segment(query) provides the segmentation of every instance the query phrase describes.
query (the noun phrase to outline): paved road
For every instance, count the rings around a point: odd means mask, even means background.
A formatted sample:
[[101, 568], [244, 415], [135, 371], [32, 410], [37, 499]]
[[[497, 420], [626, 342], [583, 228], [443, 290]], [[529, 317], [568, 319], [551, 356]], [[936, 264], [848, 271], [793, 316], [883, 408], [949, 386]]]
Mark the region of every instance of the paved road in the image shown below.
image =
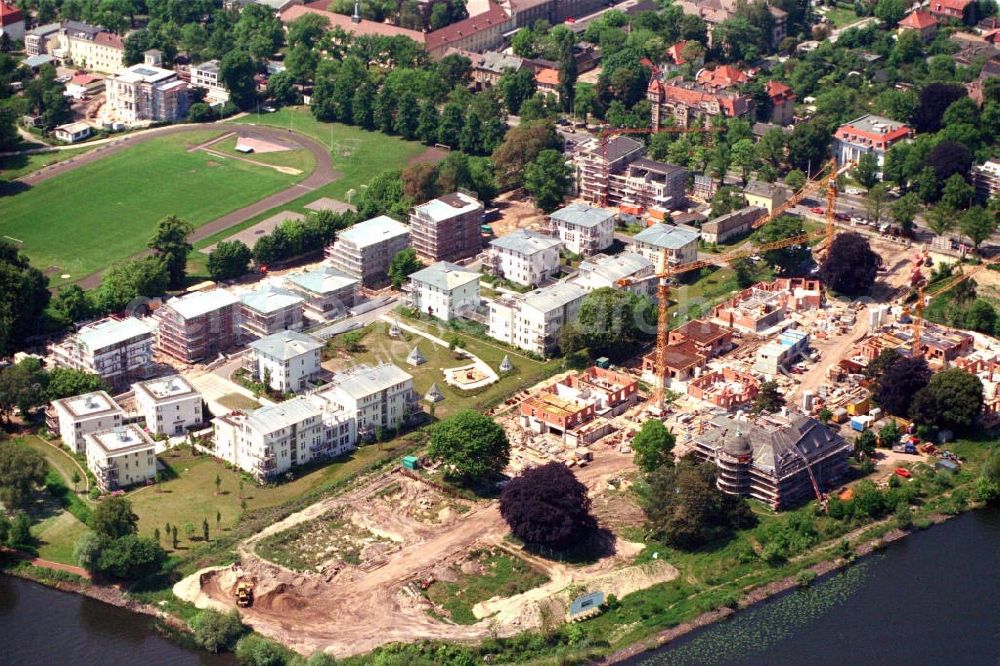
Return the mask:
[[[64, 161], [19, 179], [23, 184], [33, 186], [62, 174], [136, 145], [156, 138], [194, 132], [202, 132], [208, 129], [222, 129], [235, 132], [242, 138], [253, 138], [296, 143], [313, 154], [316, 164], [314, 171], [304, 180], [241, 209], [232, 212], [197, 228], [190, 238], [191, 242], [198, 241], [241, 223], [269, 210], [286, 204], [320, 187], [336, 180], [341, 175], [332, 168], [332, 159], [327, 147], [312, 138], [283, 129], [261, 126], [224, 123], [170, 126], [128, 136], [101, 145], [90, 153]], [[90, 289], [99, 285], [102, 273], [98, 272], [79, 279], [76, 283], [84, 289]], [[132, 258], [148, 255], [149, 251], [143, 251]]]

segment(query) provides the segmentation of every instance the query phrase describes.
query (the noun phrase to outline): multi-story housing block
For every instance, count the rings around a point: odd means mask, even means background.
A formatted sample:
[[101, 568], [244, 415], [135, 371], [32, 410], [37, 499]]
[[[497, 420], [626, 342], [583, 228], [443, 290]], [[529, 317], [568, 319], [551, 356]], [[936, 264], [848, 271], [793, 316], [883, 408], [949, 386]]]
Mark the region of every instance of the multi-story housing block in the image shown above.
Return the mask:
[[91, 433], [106, 431], [120, 426], [124, 423], [125, 411], [103, 390], [77, 396], [56, 400], [51, 403], [49, 430], [58, 431], [64, 444], [77, 453], [83, 453], [85, 449], [84, 436]]
[[662, 262], [665, 252], [668, 266], [674, 266], [694, 262], [697, 258], [697, 246], [699, 235], [697, 230], [681, 226], [674, 226], [657, 223], [645, 229], [634, 236], [630, 245], [630, 251], [640, 254], [659, 267]]
[[186, 363], [198, 362], [235, 345], [239, 338], [239, 300], [223, 288], [208, 291], [191, 293], [171, 299], [158, 309], [154, 315], [158, 323], [157, 350]]
[[409, 276], [409, 281], [404, 290], [404, 302], [407, 306], [442, 320], [448, 321], [467, 312], [475, 311], [480, 303], [480, 274], [447, 262], [438, 262]]
[[614, 231], [617, 215], [614, 209], [593, 207], [585, 204], [573, 203], [550, 214], [550, 232], [561, 240], [568, 251], [580, 255], [589, 256], [609, 248], [614, 240]]
[[341, 408], [355, 420], [358, 437], [363, 440], [370, 439], [383, 432], [398, 428], [409, 423], [421, 412], [420, 399], [414, 389], [412, 376], [393, 364], [388, 363], [375, 366], [360, 365], [335, 376], [321, 392], [322, 397]]
[[333, 319], [344, 316], [356, 304], [359, 284], [359, 280], [329, 266], [323, 266], [317, 269], [285, 276], [285, 283], [287, 287], [303, 296], [306, 300], [304, 306], [305, 314], [319, 320]]
[[632, 161], [621, 173], [610, 173], [608, 179], [609, 196], [607, 205], [617, 205], [624, 214], [640, 215], [647, 211], [659, 211], [661, 215], [667, 211], [681, 208], [684, 204], [688, 173], [685, 168], [644, 158], [639, 158]]
[[990, 159], [983, 164], [974, 166], [972, 170], [972, 177], [975, 188], [977, 199], [984, 203], [998, 192], [1000, 192], [1000, 160]]
[[101, 113], [110, 120], [132, 124], [147, 121], [176, 121], [186, 118], [188, 110], [188, 86], [175, 72], [143, 64], [136, 64], [105, 80], [106, 96], [106, 104]]
[[60, 23], [52, 23], [38, 26], [26, 32], [24, 36], [25, 51], [27, 56], [36, 56], [49, 54], [51, 49], [58, 48], [58, 37], [62, 27]]
[[610, 178], [611, 174], [623, 173], [631, 163], [643, 156], [645, 149], [641, 142], [626, 136], [615, 136], [601, 139], [593, 139], [583, 145], [574, 156], [574, 161], [577, 193], [584, 201], [602, 206], [611, 205]]
[[99, 488], [106, 492], [154, 481], [156, 473], [155, 441], [141, 428], [135, 424], [128, 424], [109, 431], [90, 433], [85, 436], [87, 465], [95, 477]]
[[133, 387], [137, 412], [145, 419], [146, 429], [155, 434], [172, 436], [185, 434], [188, 429], [201, 425], [204, 421], [203, 402], [201, 394], [181, 374], [135, 383]]
[[333, 245], [327, 247], [326, 256], [332, 267], [360, 281], [363, 286], [381, 286], [387, 282], [389, 265], [394, 255], [410, 246], [411, 231], [409, 227], [383, 215], [357, 224], [339, 233]]
[[61, 25], [60, 30], [47, 38], [47, 44], [43, 47], [39, 43], [32, 48], [44, 48], [40, 53], [49, 53], [61, 61], [66, 65], [108, 73], [116, 72], [124, 67], [124, 41], [122, 37], [101, 27], [67, 19]]
[[651, 124], [654, 131], [668, 124], [667, 118], [672, 118], [675, 126], [684, 128], [697, 126], [701, 124], [707, 125], [712, 117], [717, 116], [728, 118], [749, 118], [753, 111], [753, 101], [750, 96], [734, 91], [719, 90], [694, 82], [686, 81], [680, 76], [667, 80], [651, 79], [647, 91], [647, 98], [651, 103]]
[[492, 274], [525, 286], [537, 286], [553, 276], [559, 271], [560, 261], [560, 252], [563, 246], [562, 241], [548, 236], [524, 229], [518, 229], [508, 235], [492, 240], [483, 262], [484, 270]]
[[913, 130], [905, 124], [884, 117], [867, 114], [839, 127], [834, 134], [833, 151], [839, 165], [844, 165], [857, 162], [862, 155], [872, 154], [877, 160], [879, 178], [881, 178], [887, 152], [893, 145], [909, 139], [913, 134]]
[[505, 296], [489, 302], [488, 334], [493, 338], [540, 355], [547, 355], [555, 349], [562, 326], [574, 319], [584, 298], [588, 292], [583, 286], [573, 282], [561, 282], [524, 294]]
[[623, 252], [616, 255], [596, 255], [585, 260], [579, 265], [578, 274], [572, 281], [588, 291], [603, 288], [623, 289], [651, 299], [655, 298], [656, 280], [652, 278], [654, 274], [654, 263], [642, 255], [632, 252]]
[[304, 297], [292, 291], [272, 286], [266, 286], [261, 289], [244, 294], [240, 299], [240, 326], [244, 336], [254, 339], [262, 338], [286, 330], [300, 330], [303, 326]]
[[469, 193], [460, 191], [442, 196], [415, 207], [409, 217], [412, 244], [420, 257], [428, 261], [455, 261], [476, 255], [482, 248], [481, 226], [482, 222], [483, 204]]
[[321, 352], [324, 346], [324, 342], [312, 336], [294, 331], [281, 331], [248, 344], [249, 353], [244, 356], [244, 368], [248, 370], [257, 381], [266, 382], [271, 389], [284, 393], [301, 391], [307, 388], [308, 382], [317, 377], [321, 369]]
[[191, 86], [207, 90], [207, 98], [216, 102], [229, 100], [228, 90], [220, 77], [220, 62], [216, 60], [210, 60], [195, 65], [191, 65], [189, 71]]
[[142, 321], [132, 316], [122, 319], [108, 318], [86, 325], [60, 343], [52, 346], [49, 353], [57, 366], [94, 373], [111, 382], [131, 376], [140, 375], [148, 369], [153, 357], [153, 330]]

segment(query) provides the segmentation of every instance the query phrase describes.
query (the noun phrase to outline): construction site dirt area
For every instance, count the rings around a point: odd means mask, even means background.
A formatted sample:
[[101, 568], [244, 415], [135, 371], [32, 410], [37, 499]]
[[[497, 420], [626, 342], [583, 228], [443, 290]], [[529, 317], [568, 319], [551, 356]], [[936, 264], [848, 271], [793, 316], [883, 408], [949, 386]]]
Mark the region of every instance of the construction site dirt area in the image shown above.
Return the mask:
[[[204, 569], [176, 584], [173, 593], [201, 608], [234, 609], [239, 585], [249, 583], [253, 592], [253, 605], [239, 609], [245, 624], [305, 655], [321, 649], [339, 657], [368, 652], [385, 643], [435, 639], [460, 641], [512, 635], [564, 617], [574, 594], [597, 590], [620, 596], [677, 577], [677, 570], [665, 561], [633, 564], [643, 545], [614, 537], [605, 554], [583, 566], [573, 566], [537, 556], [506, 541], [509, 530], [500, 514], [497, 500], [473, 501], [459, 498], [409, 470], [397, 469], [363, 481], [339, 495], [321, 501], [264, 529], [239, 546], [240, 566]], [[630, 457], [612, 447], [600, 446], [587, 466], [573, 468], [578, 479], [587, 486], [600, 520], [628, 517], [628, 524], [637, 525], [635, 510], [622, 506], [619, 480], [636, 472]]]

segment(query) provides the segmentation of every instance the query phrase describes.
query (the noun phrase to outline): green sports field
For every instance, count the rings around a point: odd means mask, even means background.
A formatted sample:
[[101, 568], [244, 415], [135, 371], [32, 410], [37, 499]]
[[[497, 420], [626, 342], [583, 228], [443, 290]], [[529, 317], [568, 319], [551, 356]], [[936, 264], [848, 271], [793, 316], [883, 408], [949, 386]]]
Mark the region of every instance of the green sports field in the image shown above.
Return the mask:
[[[53, 285], [74, 281], [143, 250], [160, 218], [172, 213], [199, 226], [281, 190], [306, 177], [308, 173], [292, 176], [272, 169], [187, 149], [224, 133], [217, 129], [150, 140], [73, 170], [16, 194], [0, 197], [0, 235], [16, 239], [35, 265], [50, 275]], [[72, 276], [67, 280], [59, 278], [62, 273]]]

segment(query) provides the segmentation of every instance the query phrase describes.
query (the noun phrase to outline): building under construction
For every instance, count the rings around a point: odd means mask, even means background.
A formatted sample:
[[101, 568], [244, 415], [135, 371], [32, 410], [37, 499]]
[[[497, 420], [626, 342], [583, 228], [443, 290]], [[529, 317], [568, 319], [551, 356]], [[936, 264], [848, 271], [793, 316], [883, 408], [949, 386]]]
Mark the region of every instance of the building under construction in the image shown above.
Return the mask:
[[693, 435], [696, 456], [717, 466], [717, 486], [724, 492], [760, 500], [776, 510], [788, 508], [828, 490], [838, 483], [848, 468], [848, 460], [853, 448], [851, 444], [815, 419], [800, 414], [772, 415], [750, 418], [740, 414], [719, 416], [704, 424], [703, 429]]
[[483, 204], [470, 193], [464, 190], [444, 195], [415, 207], [409, 217], [412, 244], [420, 257], [431, 263], [439, 261], [458, 261], [478, 254], [482, 248], [481, 226], [483, 219]]
[[155, 316], [157, 323], [157, 350], [185, 363], [193, 363], [207, 359], [235, 345], [239, 338], [240, 332], [238, 324], [240, 301], [226, 290], [215, 289], [208, 291], [191, 293], [171, 299], [156, 311]]
[[659, 211], [661, 220], [666, 211], [682, 208], [684, 202], [688, 171], [682, 167], [655, 161], [645, 157], [645, 148], [641, 142], [628, 136], [616, 136], [592, 140], [584, 145], [574, 157], [578, 195], [586, 202], [606, 207], [618, 207], [626, 214], [641, 215], [649, 211]]

